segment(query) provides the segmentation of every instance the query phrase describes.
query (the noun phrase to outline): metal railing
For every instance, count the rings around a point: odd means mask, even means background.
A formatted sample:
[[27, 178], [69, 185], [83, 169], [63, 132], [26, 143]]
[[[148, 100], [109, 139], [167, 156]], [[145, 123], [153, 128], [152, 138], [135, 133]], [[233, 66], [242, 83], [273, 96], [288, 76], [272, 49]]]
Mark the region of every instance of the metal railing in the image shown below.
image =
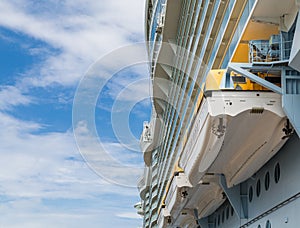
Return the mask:
[[272, 39], [268, 40], [253, 40], [249, 42], [249, 59], [251, 63], [267, 62], [284, 61], [289, 60], [291, 51], [292, 43], [292, 41], [285, 41], [281, 42], [279, 38], [276, 42], [272, 42]]

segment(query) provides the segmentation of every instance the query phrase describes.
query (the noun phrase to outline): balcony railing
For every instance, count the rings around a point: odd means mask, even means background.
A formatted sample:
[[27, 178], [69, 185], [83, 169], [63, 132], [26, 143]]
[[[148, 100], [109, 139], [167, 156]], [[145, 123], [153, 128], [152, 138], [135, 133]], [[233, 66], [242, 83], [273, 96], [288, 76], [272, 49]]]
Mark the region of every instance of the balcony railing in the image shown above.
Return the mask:
[[280, 35], [275, 35], [270, 38], [270, 40], [253, 40], [249, 42], [249, 59], [251, 63], [272, 62], [289, 60], [291, 51], [292, 43], [292, 41], [282, 41], [282, 39]]

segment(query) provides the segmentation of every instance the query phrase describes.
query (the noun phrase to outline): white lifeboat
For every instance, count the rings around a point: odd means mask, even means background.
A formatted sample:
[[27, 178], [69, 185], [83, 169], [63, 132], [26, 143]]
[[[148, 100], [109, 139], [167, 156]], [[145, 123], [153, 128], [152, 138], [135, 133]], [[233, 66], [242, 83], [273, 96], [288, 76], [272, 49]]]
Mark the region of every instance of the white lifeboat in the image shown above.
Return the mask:
[[217, 173], [224, 174], [229, 187], [237, 184], [245, 180], [251, 176], [283, 146], [287, 138], [282, 130], [285, 126], [286, 121], [286, 117], [282, 109], [281, 100], [281, 96], [272, 92], [260, 91], [222, 91], [218, 90], [207, 92], [192, 127], [190, 135], [179, 160], [179, 164], [184, 170], [189, 179], [190, 183], [195, 187], [199, 182], [205, 173]]
[[189, 193], [189, 199], [186, 205], [185, 204], [185, 208], [193, 209], [197, 209], [197, 217], [200, 219], [208, 216], [216, 210], [226, 199], [222, 189], [219, 184], [220, 180], [220, 175], [206, 174], [197, 186], [194, 187]]
[[186, 203], [188, 194], [188, 190], [191, 186], [192, 187], [187, 178], [184, 172], [177, 172], [172, 179], [165, 199], [165, 203], [166, 207], [172, 216], [178, 213], [179, 213], [182, 208]]
[[[217, 156], [206, 153], [200, 163], [198, 172], [202, 172], [203, 162], [214, 160], [207, 172], [220, 173], [225, 175], [228, 187], [238, 184], [252, 176], [257, 171], [272, 157], [273, 157], [284, 144], [288, 138], [283, 130], [286, 126], [286, 117], [282, 109], [281, 99], [280, 95], [272, 92], [260, 91], [241, 91], [237, 92], [229, 91], [224, 92], [220, 91], [213, 91], [210, 97], [206, 98], [210, 104], [210, 112], [215, 118], [226, 119], [224, 126], [225, 131], [221, 148]], [[224, 110], [216, 110], [221, 108]]]

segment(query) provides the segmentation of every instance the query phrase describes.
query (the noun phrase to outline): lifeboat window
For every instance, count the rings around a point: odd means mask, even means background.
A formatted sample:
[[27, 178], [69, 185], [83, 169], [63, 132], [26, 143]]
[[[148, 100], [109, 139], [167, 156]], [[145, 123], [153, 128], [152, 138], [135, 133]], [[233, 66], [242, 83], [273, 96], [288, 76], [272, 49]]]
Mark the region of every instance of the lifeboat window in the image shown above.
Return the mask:
[[278, 183], [280, 178], [280, 166], [278, 162], [275, 167], [274, 174], [275, 183]]
[[261, 192], [261, 185], [260, 178], [257, 182], [256, 187], [256, 193], [257, 197], [259, 197]]
[[268, 220], [266, 223], [266, 228], [271, 228], [271, 222]]
[[270, 175], [268, 171], [265, 175], [265, 190], [268, 191], [270, 184]]
[[231, 216], [235, 215], [234, 214], [234, 209], [231, 205]]
[[229, 205], [226, 209], [226, 218], [228, 221], [229, 217]]
[[248, 194], [249, 200], [249, 202], [252, 202], [253, 196], [253, 188], [254, 187], [250, 186]]

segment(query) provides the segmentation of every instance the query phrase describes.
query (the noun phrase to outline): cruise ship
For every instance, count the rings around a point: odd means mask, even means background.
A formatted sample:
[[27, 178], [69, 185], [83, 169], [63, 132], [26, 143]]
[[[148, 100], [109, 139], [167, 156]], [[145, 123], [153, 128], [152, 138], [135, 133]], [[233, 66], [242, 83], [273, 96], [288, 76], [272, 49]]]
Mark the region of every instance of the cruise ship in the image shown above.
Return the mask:
[[263, 228], [293, 228], [300, 227], [300, 178], [300, 43], [300, 0], [146, 0], [145, 19], [145, 34], [149, 59], [149, 75], [152, 85], [152, 115], [150, 120], [144, 122], [140, 143], [145, 163], [144, 174], [137, 183], [141, 201], [134, 206], [143, 218], [143, 228], [158, 227], [184, 228], [188, 227], [211, 228], [233, 228], [240, 227]]

